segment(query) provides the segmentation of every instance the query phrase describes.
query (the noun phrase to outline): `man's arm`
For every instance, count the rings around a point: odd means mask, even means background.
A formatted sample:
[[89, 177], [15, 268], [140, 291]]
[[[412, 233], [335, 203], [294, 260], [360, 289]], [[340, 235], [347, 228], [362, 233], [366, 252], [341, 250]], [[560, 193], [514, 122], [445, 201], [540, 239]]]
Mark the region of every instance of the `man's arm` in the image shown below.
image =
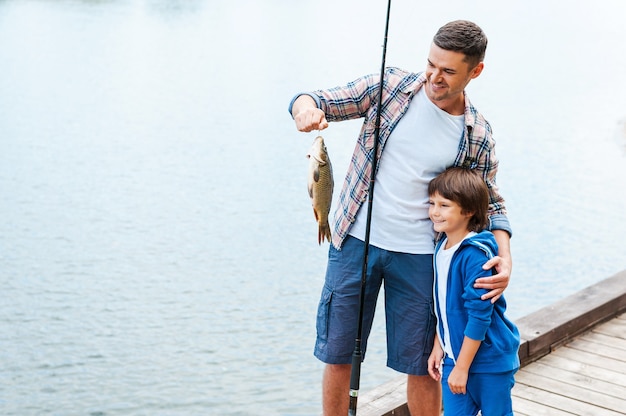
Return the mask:
[[296, 124], [296, 128], [300, 131], [305, 132], [309, 132], [315, 130], [322, 130], [328, 127], [328, 123], [325, 115], [323, 111], [317, 107], [315, 100], [311, 96], [304, 94], [298, 97], [294, 102], [291, 109], [292, 116]]
[[484, 277], [477, 279], [474, 285], [475, 288], [481, 288], [490, 290], [491, 291], [482, 296], [482, 300], [491, 299], [492, 304], [496, 302], [508, 286], [512, 269], [512, 260], [510, 248], [510, 237], [509, 233], [503, 230], [492, 230], [499, 248], [497, 256], [491, 259], [482, 266], [485, 271], [495, 267], [497, 274], [488, 277]]

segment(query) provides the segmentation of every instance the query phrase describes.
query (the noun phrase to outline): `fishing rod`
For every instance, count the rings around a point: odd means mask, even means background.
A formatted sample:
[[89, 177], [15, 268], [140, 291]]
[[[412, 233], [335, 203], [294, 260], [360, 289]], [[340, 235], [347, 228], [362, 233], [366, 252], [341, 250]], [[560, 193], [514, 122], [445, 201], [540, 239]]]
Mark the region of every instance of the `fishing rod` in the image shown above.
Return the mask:
[[356, 416], [357, 412], [357, 408], [358, 394], [360, 386], [360, 377], [362, 358], [362, 334], [367, 270], [370, 235], [373, 199], [378, 153], [381, 118], [381, 113], [383, 93], [383, 86], [387, 43], [389, 23], [391, 0], [388, 0], [384, 36], [382, 59], [380, 74], [378, 101], [377, 112], [375, 122], [374, 143], [371, 170], [371, 177], [369, 185], [368, 198], [368, 208], [366, 224], [363, 261], [362, 275], [359, 299], [359, 313], [355, 346], [352, 357], [350, 384], [350, 398], [348, 416]]

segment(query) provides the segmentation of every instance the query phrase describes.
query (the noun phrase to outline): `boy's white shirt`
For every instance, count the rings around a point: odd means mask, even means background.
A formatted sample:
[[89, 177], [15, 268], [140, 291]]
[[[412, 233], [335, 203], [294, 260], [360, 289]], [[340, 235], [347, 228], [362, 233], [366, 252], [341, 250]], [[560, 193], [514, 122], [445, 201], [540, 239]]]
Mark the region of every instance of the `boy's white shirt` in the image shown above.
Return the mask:
[[456, 362], [456, 358], [451, 347], [450, 332], [448, 326], [446, 306], [447, 290], [447, 286], [449, 275], [449, 271], [452, 257], [459, 247], [462, 241], [477, 234], [478, 233], [471, 231], [459, 243], [447, 249], [444, 248], [447, 242], [446, 237], [441, 244], [441, 249], [437, 252], [435, 260], [435, 271], [437, 275], [437, 291], [434, 293], [437, 297], [437, 301], [439, 305], [439, 318], [442, 324], [444, 332], [443, 337], [440, 331], [440, 325], [436, 327], [439, 341], [446, 355]]

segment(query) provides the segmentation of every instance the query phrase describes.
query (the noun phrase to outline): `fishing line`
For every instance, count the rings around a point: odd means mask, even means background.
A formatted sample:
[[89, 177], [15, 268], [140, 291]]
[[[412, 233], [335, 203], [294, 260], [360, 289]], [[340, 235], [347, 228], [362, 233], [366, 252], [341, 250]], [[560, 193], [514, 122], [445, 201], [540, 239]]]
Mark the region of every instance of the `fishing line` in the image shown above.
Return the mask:
[[355, 345], [352, 357], [352, 361], [349, 393], [350, 399], [348, 416], [356, 416], [362, 358], [362, 332], [367, 271], [372, 211], [372, 206], [378, 155], [383, 89], [384, 75], [390, 12], [391, 0], [388, 0], [384, 36], [382, 59], [380, 74], [378, 102], [377, 112], [375, 122], [374, 142], [372, 159], [371, 176], [368, 193], [368, 208], [365, 235], [362, 273], [359, 300], [359, 312]]

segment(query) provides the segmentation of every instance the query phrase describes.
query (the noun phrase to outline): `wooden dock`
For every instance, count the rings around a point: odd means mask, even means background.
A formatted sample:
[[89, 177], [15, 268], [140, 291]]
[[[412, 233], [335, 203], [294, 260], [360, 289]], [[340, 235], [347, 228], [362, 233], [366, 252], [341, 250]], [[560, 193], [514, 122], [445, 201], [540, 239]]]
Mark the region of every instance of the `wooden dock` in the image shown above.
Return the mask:
[[513, 391], [514, 410], [516, 415], [552, 415], [556, 416], [575, 415], [611, 416], [618, 415], [626, 415], [626, 313], [608, 322], [598, 325], [590, 331], [555, 349], [548, 355], [523, 367], [516, 375], [516, 385]]
[[[513, 390], [513, 405], [515, 415], [522, 416], [569, 416], [573, 415], [602, 416], [626, 415], [626, 270], [516, 321], [522, 337], [519, 353], [522, 366], [516, 377], [516, 384]], [[406, 404], [406, 376], [400, 376], [359, 397], [358, 416], [410, 416]]]

